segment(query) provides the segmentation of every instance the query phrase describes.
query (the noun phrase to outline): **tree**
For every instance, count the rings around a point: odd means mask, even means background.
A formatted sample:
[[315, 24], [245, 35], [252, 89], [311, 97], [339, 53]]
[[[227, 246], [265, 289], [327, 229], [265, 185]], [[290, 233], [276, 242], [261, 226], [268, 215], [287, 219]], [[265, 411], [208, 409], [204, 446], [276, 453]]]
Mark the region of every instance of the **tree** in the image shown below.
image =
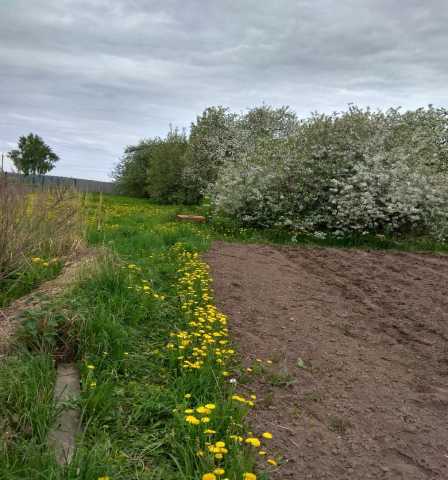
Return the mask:
[[8, 154], [9, 157], [13, 162], [18, 171], [25, 175], [34, 174], [44, 174], [53, 169], [55, 164], [60, 159], [42, 139], [40, 136], [30, 133], [29, 135], [20, 137], [18, 143], [18, 149], [11, 150]]

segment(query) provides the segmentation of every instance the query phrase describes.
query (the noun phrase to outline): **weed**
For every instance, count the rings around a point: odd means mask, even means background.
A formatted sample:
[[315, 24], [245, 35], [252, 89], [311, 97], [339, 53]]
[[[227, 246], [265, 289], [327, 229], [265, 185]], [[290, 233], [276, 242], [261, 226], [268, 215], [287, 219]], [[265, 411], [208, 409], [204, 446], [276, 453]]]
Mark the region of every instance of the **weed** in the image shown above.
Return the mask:
[[338, 417], [333, 416], [329, 418], [329, 429], [332, 431], [341, 435], [345, 434], [350, 427], [351, 427], [351, 423], [346, 419], [339, 417]]

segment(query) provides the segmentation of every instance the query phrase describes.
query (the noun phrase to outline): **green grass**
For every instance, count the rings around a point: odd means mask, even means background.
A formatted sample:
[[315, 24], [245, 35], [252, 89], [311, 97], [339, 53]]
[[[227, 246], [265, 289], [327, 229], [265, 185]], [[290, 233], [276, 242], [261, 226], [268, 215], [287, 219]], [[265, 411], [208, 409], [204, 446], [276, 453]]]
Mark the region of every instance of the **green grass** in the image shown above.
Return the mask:
[[6, 277], [0, 280], [0, 308], [7, 306], [14, 300], [30, 292], [37, 287], [43, 282], [56, 277], [61, 271], [63, 264], [60, 260], [53, 262], [49, 259], [43, 258], [41, 262], [36, 263], [32, 261], [25, 262], [18, 271], [13, 272]]
[[[283, 228], [272, 228], [262, 229], [242, 227], [230, 219], [218, 217], [212, 219], [210, 223], [210, 230], [214, 238], [231, 242], [250, 243], [259, 243], [323, 247], [347, 248], [400, 251], [421, 252], [448, 253], [448, 242], [438, 242], [428, 237], [399, 236], [365, 235], [354, 235], [341, 238], [327, 233], [324, 239], [310, 234], [299, 234]], [[207, 214], [208, 210], [198, 206], [196, 213]]]
[[[2, 475], [7, 478], [95, 479], [106, 476], [112, 479], [201, 479], [203, 474], [222, 466], [226, 471], [224, 478], [239, 479], [254, 469], [255, 448], [233, 441], [231, 435], [242, 436], [246, 433], [244, 418], [251, 403], [232, 400], [233, 388], [224, 375], [234, 362], [229, 356], [222, 365], [212, 348], [207, 354], [202, 368], [195, 370], [182, 367], [176, 338], [169, 335], [188, 330], [194, 340], [190, 324], [194, 310], [182, 307], [191, 294], [203, 306], [211, 302], [204, 295], [208, 287], [204, 283], [206, 275], [202, 269], [202, 279], [194, 278], [204, 266], [194, 254], [208, 248], [211, 238], [209, 226], [174, 222], [176, 208], [150, 206], [145, 201], [110, 197], [92, 197], [88, 206], [90, 212], [89, 243], [94, 246], [104, 246], [109, 252], [83, 276], [82, 280], [62, 298], [51, 300], [29, 313], [19, 340], [31, 353], [17, 357], [15, 364], [6, 365], [4, 369], [12, 377], [18, 368], [28, 369], [39, 356], [49, 359], [52, 373], [51, 359], [66, 346], [79, 364], [82, 378], [82, 393], [79, 405], [82, 412], [83, 430], [75, 457], [68, 468], [58, 467], [47, 450], [46, 435], [31, 435], [32, 441], [24, 458], [23, 445], [31, 439], [26, 432], [12, 424], [14, 441], [2, 442]], [[28, 418], [36, 406], [26, 403], [13, 408], [8, 405], [0, 414], [0, 418]], [[205, 414], [193, 413], [199, 420], [208, 415], [209, 422], [194, 426], [186, 421], [185, 409], [193, 409], [210, 403], [217, 407]], [[54, 406], [46, 396], [42, 408], [51, 412], [42, 417], [41, 432], [47, 432], [54, 417]], [[225, 441], [227, 451], [220, 460], [208, 451], [207, 442]], [[36, 375], [39, 389], [51, 389], [53, 380]], [[192, 291], [188, 294], [182, 275], [192, 276]], [[176, 346], [168, 349], [166, 344], [174, 338]], [[42, 373], [49, 367], [41, 364]], [[205, 434], [206, 429], [217, 432]]]

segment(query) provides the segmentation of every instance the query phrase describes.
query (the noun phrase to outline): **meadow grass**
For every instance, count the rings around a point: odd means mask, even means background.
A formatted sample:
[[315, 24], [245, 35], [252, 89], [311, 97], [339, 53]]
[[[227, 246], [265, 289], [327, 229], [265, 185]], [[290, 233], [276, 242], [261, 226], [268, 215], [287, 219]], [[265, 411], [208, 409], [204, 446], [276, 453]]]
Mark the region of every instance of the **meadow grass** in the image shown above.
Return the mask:
[[34, 190], [24, 185], [8, 181], [0, 174], [0, 309], [12, 301], [34, 289], [38, 284], [57, 275], [61, 270], [64, 257], [73, 253], [79, 245], [83, 233], [82, 198], [78, 193], [70, 189], [55, 187], [44, 190]]
[[[209, 226], [181, 223], [174, 220], [177, 208], [148, 205], [145, 201], [111, 197], [92, 197], [86, 207], [89, 211], [88, 241], [91, 245], [104, 246], [110, 253], [99, 260], [64, 297], [44, 304], [28, 318], [20, 334], [21, 344], [31, 352], [24, 356], [18, 356], [17, 361], [25, 368], [39, 356], [53, 357], [63, 344], [69, 344], [81, 370], [82, 392], [79, 404], [82, 414], [83, 430], [74, 459], [68, 467], [57, 467], [51, 455], [45, 454], [46, 436], [33, 437], [32, 452], [24, 459], [21, 448], [28, 437], [13, 425], [14, 437], [2, 442], [2, 471], [6, 478], [96, 479], [100, 478], [121, 479], [235, 479], [252, 478], [259, 444], [270, 440], [248, 435], [244, 418], [256, 399], [237, 395], [229, 378], [236, 359], [227, 334], [227, 320], [214, 306], [208, 271], [198, 254], [208, 248], [211, 238]], [[25, 417], [30, 415], [31, 406], [25, 403], [15, 413], [7, 406], [1, 417]], [[44, 417], [42, 431], [47, 431], [54, 417], [54, 406], [48, 398], [45, 404], [51, 413]], [[41, 389], [53, 386], [41, 377]], [[5, 366], [11, 374], [18, 365]], [[266, 478], [262, 472], [257, 478]]]

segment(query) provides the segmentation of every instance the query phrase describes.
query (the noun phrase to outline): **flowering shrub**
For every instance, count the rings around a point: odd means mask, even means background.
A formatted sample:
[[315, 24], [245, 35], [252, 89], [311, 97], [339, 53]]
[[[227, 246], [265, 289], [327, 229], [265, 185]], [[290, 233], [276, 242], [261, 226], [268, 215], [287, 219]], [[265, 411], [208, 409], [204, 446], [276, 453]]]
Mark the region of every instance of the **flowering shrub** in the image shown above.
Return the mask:
[[221, 167], [215, 183], [209, 187], [209, 193], [216, 212], [236, 218], [242, 224], [265, 227], [278, 226], [313, 232], [327, 230], [338, 235], [376, 233], [429, 235], [440, 240], [448, 236], [448, 110], [430, 108], [401, 114], [398, 110], [376, 113], [351, 107], [348, 112], [329, 116], [316, 114], [282, 136], [267, 135], [257, 136]]

